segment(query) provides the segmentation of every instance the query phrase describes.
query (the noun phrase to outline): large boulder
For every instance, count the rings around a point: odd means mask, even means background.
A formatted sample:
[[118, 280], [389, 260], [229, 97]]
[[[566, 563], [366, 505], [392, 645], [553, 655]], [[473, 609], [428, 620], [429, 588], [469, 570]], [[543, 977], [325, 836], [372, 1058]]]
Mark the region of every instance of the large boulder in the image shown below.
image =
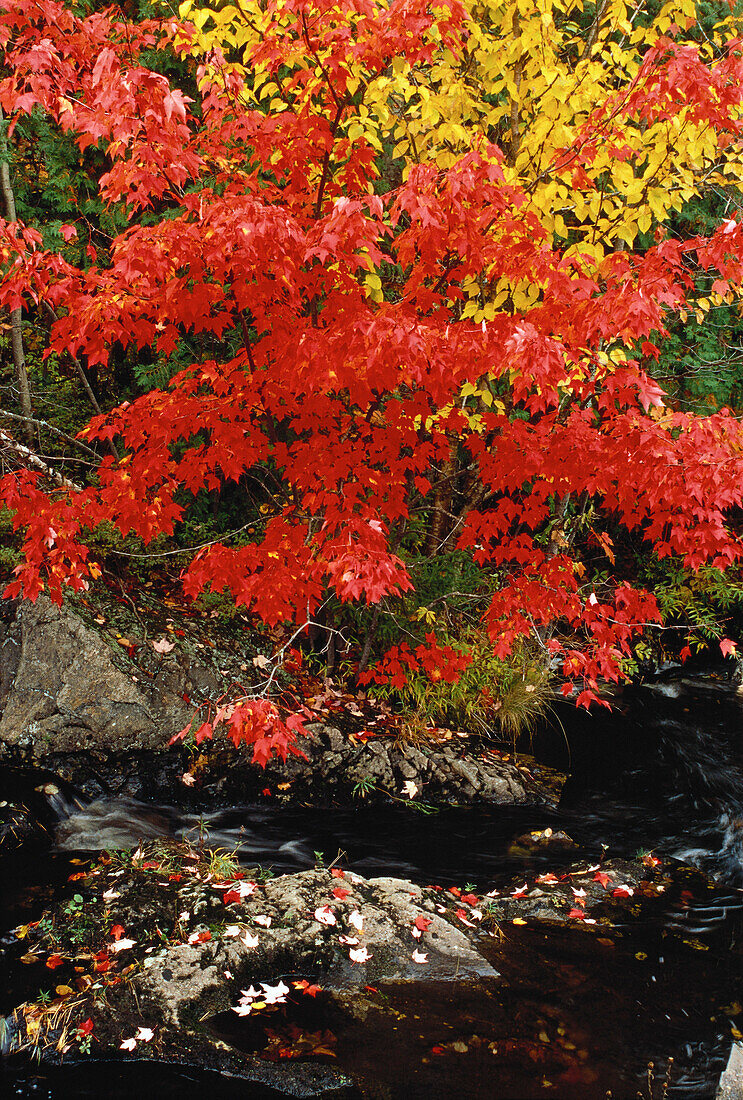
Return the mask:
[[55, 753], [87, 751], [109, 753], [126, 750], [164, 748], [169, 738], [188, 721], [192, 709], [174, 692], [157, 688], [124, 667], [116, 645], [91, 629], [69, 607], [58, 607], [44, 594], [34, 602], [25, 601], [5, 606], [0, 625], [0, 747], [18, 749], [41, 760]]

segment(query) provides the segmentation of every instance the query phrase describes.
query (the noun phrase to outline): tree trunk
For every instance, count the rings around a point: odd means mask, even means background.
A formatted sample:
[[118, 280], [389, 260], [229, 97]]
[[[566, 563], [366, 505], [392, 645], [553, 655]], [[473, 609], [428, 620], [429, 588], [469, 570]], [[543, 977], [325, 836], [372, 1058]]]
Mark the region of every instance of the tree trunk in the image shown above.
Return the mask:
[[[11, 338], [15, 378], [18, 391], [18, 397], [20, 410], [25, 420], [22, 430], [29, 447], [33, 442], [32, 407], [23, 343], [22, 312], [21, 307], [10, 310]], [[0, 187], [2, 191], [7, 222], [16, 222], [15, 200], [10, 177], [9, 155], [4, 116], [0, 108]]]

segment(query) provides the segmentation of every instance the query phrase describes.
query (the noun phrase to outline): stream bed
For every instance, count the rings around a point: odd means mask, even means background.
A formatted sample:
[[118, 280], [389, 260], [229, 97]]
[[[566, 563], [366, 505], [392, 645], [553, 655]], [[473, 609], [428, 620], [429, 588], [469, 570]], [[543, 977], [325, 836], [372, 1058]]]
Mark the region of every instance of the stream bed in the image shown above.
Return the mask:
[[[209, 1022], [218, 1038], [270, 1059], [299, 1035], [318, 1035], [316, 1060], [336, 1065], [361, 1082], [350, 1094], [373, 1098], [474, 1097], [532, 1098], [712, 1098], [741, 1023], [743, 991], [743, 777], [741, 773], [742, 702], [726, 684], [708, 676], [692, 680], [662, 680], [626, 695], [616, 712], [579, 715], [565, 711], [535, 741], [535, 752], [547, 763], [572, 772], [559, 807], [446, 808], [428, 815], [397, 805], [316, 809], [245, 805], [188, 815], [173, 805], [146, 805], [131, 799], [111, 799], [69, 808], [58, 824], [53, 850], [6, 864], [0, 915], [0, 950], [7, 975], [2, 994], [3, 1012], [32, 994], [25, 969], [16, 965], [15, 926], [38, 917], [53, 899], [72, 893], [66, 879], [93, 852], [136, 845], [141, 839], [169, 837], [237, 852], [243, 864], [275, 875], [335, 862], [364, 876], [386, 875], [483, 892], [502, 887], [535, 870], [558, 872], [577, 858], [596, 864], [606, 857], [634, 857], [639, 850], [702, 868], [716, 885], [702, 888], [699, 875], [609, 933], [569, 925], [505, 924], [487, 952], [500, 978], [448, 983], [422, 982], [374, 989], [365, 1021], [343, 1019], [324, 996], [291, 1000], [267, 1022], [225, 1014]], [[1, 1081], [10, 1097], [156, 1096], [272, 1097], [276, 1091], [185, 1066], [82, 1062], [59, 1069], [7, 1063]], [[576, 848], [524, 843], [531, 831], [568, 833]], [[374, 997], [387, 1009], [375, 1014]]]

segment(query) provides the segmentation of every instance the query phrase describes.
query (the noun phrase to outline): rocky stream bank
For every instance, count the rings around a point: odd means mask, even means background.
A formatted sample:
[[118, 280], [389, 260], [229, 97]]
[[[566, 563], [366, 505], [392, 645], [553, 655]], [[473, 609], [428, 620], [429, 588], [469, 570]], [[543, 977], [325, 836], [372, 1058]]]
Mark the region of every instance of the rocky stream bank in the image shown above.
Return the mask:
[[[240, 670], [240, 654], [184, 637], [140, 648], [110, 630], [91, 609], [57, 608], [42, 596], [35, 604], [0, 606], [0, 853], [6, 878], [30, 892], [22, 921], [5, 929], [0, 952], [9, 976], [0, 1034], [14, 1096], [35, 1094], [19, 1067], [38, 1057], [48, 1073], [65, 1072], [48, 1096], [79, 1095], [71, 1070], [92, 1081], [98, 1064], [130, 1094], [141, 1065], [181, 1096], [250, 1083], [251, 1095], [393, 1098], [468, 1095], [512, 1097], [632, 1097], [649, 1054], [657, 1072], [642, 1100], [666, 1096], [711, 1096], [740, 1021], [740, 890], [716, 882], [682, 857], [634, 851], [632, 837], [643, 832], [642, 814], [613, 833], [590, 800], [571, 813], [558, 804], [565, 776], [454, 732], [423, 743], [395, 740], [358, 700], [325, 691], [300, 756], [259, 769], [230, 746], [167, 747], [199, 704], [218, 699]], [[384, 844], [392, 850], [406, 832], [433, 848], [424, 870], [406, 859], [375, 858], [381, 867], [410, 867], [409, 873], [354, 870], [354, 860], [308, 855], [309, 840], [276, 841], [276, 859], [253, 867], [242, 830], [252, 833], [253, 851], [283, 814], [311, 833], [301, 815], [324, 815], [326, 832], [345, 813], [353, 830], [389, 806]], [[732, 771], [705, 761], [703, 796], [694, 803], [727, 838], [721, 851], [737, 852]], [[230, 806], [239, 826], [222, 845], [211, 841], [203, 817]], [[123, 806], [124, 840], [105, 840], [115, 806]], [[444, 873], [443, 842], [449, 821], [461, 837]], [[33, 867], [56, 878], [56, 888], [34, 892]], [[721, 1096], [735, 1100], [735, 1060]], [[190, 1094], [179, 1072], [205, 1075]], [[302, 869], [285, 875], [289, 853]], [[647, 817], [645, 831], [670, 828]], [[503, 843], [503, 856], [480, 857]], [[707, 1050], [702, 1071], [695, 1043]], [[724, 867], [718, 853], [708, 867]]]

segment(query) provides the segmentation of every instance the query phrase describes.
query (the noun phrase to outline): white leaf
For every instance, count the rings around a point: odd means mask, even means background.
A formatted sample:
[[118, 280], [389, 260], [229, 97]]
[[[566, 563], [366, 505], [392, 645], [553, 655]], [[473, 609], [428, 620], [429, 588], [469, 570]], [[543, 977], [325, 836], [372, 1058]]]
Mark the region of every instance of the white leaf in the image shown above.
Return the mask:
[[154, 1035], [153, 1029], [139, 1026], [136, 1036], [136, 1041], [149, 1042], [153, 1039]]
[[359, 941], [358, 937], [343, 935], [339, 936], [339, 942], [343, 945], [349, 946], [353, 946], [358, 945], [360, 941]]
[[108, 945], [108, 949], [116, 953], [133, 947], [137, 941], [130, 939], [122, 938], [117, 941], [115, 941]]
[[347, 921], [360, 932], [363, 930], [363, 916], [358, 910], [354, 910], [349, 916]]
[[419, 964], [423, 964], [428, 962], [428, 954], [424, 952], [421, 952], [416, 949], [412, 954], [411, 958], [415, 962]]
[[246, 948], [252, 949], [258, 946], [259, 938], [257, 935], [251, 935], [247, 930], [239, 942], [243, 943]]
[[337, 924], [336, 916], [328, 904], [315, 910], [314, 917], [319, 923], [330, 926]]
[[169, 653], [175, 648], [175, 643], [168, 640], [167, 637], [163, 637], [156, 641], [152, 641], [151, 644], [155, 652], [162, 655]]
[[419, 789], [413, 780], [408, 780], [403, 784], [402, 791], [409, 799], [413, 799], [419, 793]]
[[366, 947], [363, 946], [356, 949], [351, 948], [349, 951], [349, 956], [352, 962], [361, 963], [372, 957], [369, 953]]
[[261, 983], [261, 987], [264, 992], [264, 998], [267, 1004], [271, 1004], [284, 1003], [286, 995], [290, 990], [284, 983], [280, 981], [277, 986], [273, 987], [265, 983]]
[[267, 928], [271, 926], [272, 920], [271, 916], [261, 914], [254, 917], [254, 923]]
[[136, 1048], [136, 1039], [132, 1037], [122, 1041], [119, 1049], [125, 1050], [131, 1052]]

